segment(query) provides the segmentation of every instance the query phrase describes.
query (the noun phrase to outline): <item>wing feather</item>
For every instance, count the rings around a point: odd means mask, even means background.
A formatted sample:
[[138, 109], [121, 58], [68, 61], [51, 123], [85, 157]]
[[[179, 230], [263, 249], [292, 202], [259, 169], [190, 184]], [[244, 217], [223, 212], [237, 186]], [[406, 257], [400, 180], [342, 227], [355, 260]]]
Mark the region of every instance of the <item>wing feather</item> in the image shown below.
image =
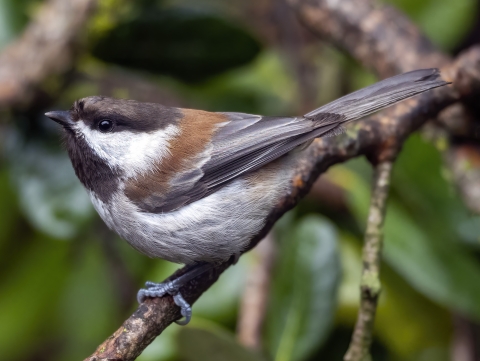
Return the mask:
[[447, 84], [440, 76], [438, 69], [422, 69], [403, 74], [384, 80], [334, 101], [307, 114], [303, 117], [269, 117], [240, 113], [221, 113], [227, 116], [227, 121], [221, 123], [213, 136], [210, 146], [199, 159], [192, 160], [191, 168], [170, 181], [171, 186], [167, 194], [149, 196], [143, 201], [144, 209], [156, 212], [166, 212], [178, 209], [185, 205], [196, 201], [211, 194], [234, 179], [248, 172], [253, 171], [286, 154], [299, 146], [319, 137], [336, 135], [343, 131], [342, 124], [365, 116], [380, 109], [430, 89]]

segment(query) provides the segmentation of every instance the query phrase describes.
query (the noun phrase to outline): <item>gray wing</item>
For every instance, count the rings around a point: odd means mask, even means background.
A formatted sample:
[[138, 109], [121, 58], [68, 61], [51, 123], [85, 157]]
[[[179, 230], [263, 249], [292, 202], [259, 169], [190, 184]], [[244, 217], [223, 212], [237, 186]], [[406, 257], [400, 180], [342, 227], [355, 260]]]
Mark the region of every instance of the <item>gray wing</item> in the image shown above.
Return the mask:
[[440, 78], [439, 69], [424, 69], [402, 74], [382, 81], [336, 100], [301, 117], [268, 117], [239, 113], [225, 113], [229, 120], [220, 127], [213, 137], [209, 151], [198, 167], [180, 176], [178, 180], [172, 183], [170, 191], [153, 207], [156, 212], [165, 212], [175, 210], [209, 195], [243, 174], [253, 171], [286, 154], [300, 145], [319, 137], [337, 134], [342, 131], [342, 124], [361, 118], [380, 109], [430, 89], [448, 84]]
[[323, 114], [322, 120], [326, 123], [322, 124], [309, 118], [300, 117], [296, 118], [264, 117], [238, 113], [226, 113], [232, 121], [220, 129], [213, 139], [213, 147], [210, 160], [202, 168], [204, 175], [200, 180], [206, 185], [208, 195], [217, 188], [227, 182], [245, 173], [253, 171], [291, 151], [306, 142], [330, 132], [343, 122], [343, 116], [336, 114]]

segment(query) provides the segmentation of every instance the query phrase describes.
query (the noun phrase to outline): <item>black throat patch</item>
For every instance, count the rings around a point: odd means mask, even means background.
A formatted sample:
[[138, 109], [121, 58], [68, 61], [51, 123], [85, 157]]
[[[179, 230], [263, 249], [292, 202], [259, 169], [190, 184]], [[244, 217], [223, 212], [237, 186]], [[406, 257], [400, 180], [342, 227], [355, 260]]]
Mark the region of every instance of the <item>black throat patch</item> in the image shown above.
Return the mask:
[[72, 130], [66, 130], [66, 142], [68, 153], [77, 176], [83, 185], [89, 190], [95, 193], [98, 198], [104, 203], [108, 203], [114, 193], [118, 188], [119, 181], [121, 176], [121, 170], [112, 168], [89, 147], [83, 137], [76, 135]]

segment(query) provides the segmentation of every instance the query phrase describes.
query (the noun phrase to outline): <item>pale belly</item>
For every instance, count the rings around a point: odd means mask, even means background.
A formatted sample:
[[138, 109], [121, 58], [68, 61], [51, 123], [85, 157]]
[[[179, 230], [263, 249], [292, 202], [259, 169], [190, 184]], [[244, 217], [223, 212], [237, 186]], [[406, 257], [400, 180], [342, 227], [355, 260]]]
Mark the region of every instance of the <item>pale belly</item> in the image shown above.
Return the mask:
[[104, 204], [91, 192], [91, 198], [95, 208], [107, 225], [139, 251], [151, 257], [162, 258], [173, 262], [188, 264], [199, 261], [215, 262], [228, 260], [232, 255], [239, 255], [247, 248], [250, 241], [264, 226], [267, 217], [282, 195], [287, 191], [291, 178], [291, 168], [286, 165], [292, 160], [284, 158], [250, 174], [236, 180], [207, 197], [169, 213], [148, 213], [139, 211], [137, 207], [126, 198], [122, 190], [115, 194], [109, 204]]

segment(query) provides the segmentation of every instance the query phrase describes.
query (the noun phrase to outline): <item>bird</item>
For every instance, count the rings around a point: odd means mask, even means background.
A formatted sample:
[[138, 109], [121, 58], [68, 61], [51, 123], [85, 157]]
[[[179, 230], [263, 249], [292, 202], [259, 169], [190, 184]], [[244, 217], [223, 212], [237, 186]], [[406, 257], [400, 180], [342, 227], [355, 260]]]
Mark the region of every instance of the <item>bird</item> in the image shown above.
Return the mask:
[[160, 297], [171, 295], [184, 317], [178, 324], [188, 324], [192, 314], [191, 307], [182, 296], [181, 288], [185, 283], [210, 269], [220, 262], [238, 258], [249, 247], [249, 241], [264, 227], [268, 215], [277, 202], [288, 190], [296, 164], [304, 148], [316, 138], [334, 136], [343, 132], [346, 124], [410, 97], [450, 83], [443, 80], [437, 68], [412, 71], [391, 77], [342, 97], [302, 116], [265, 116], [233, 112], [213, 112], [164, 106], [159, 104], [99, 96], [90, 96], [76, 101], [68, 111], [52, 111], [44, 114], [63, 127], [67, 151], [76, 174], [88, 193], [95, 209], [106, 224], [134, 248], [145, 255], [187, 265], [188, 272], [174, 280], [163, 283], [147, 282], [145, 288], [138, 291], [138, 301], [142, 302], [148, 297]]

